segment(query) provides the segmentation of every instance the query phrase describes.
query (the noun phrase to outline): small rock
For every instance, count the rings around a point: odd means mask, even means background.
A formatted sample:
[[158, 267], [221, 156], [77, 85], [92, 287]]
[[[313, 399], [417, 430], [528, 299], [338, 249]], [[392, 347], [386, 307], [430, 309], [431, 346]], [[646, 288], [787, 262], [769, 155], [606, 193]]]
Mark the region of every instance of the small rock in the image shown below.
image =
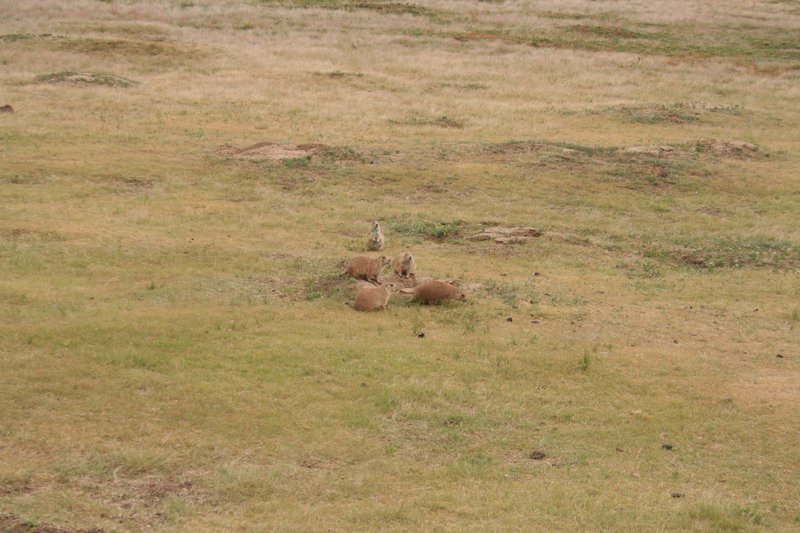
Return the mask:
[[543, 451], [535, 450], [529, 454], [529, 458], [535, 460], [540, 460], [545, 459], [546, 455]]
[[662, 444], [661, 447], [666, 450], [671, 450], [673, 449], [673, 445], [671, 444]]

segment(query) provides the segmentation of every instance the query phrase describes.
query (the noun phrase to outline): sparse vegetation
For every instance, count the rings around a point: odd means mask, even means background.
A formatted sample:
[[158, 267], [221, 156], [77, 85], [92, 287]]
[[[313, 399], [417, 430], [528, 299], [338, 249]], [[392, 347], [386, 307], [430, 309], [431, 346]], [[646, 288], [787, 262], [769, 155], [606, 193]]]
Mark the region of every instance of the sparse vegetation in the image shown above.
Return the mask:
[[[800, 359], [800, 213], [797, 85], [800, 12], [793, 2], [359, 2], [339, 0], [102, 2], [9, 2], [0, 21], [1, 106], [0, 168], [0, 531], [525, 531], [789, 531], [797, 529]], [[386, 236], [385, 255], [413, 251], [418, 277], [459, 280], [467, 301], [426, 307], [397, 292], [382, 313], [353, 312], [354, 281], [339, 275], [350, 257], [364, 253], [366, 231], [379, 218]], [[498, 227], [532, 228], [538, 236], [515, 241], [473, 240], [475, 233]]]
[[138, 82], [125, 78], [111, 74], [106, 73], [90, 72], [86, 73], [67, 71], [49, 74], [45, 74], [37, 76], [35, 81], [39, 83], [44, 83], [82, 85], [100, 85], [112, 87], [121, 87], [125, 88], [135, 86]]

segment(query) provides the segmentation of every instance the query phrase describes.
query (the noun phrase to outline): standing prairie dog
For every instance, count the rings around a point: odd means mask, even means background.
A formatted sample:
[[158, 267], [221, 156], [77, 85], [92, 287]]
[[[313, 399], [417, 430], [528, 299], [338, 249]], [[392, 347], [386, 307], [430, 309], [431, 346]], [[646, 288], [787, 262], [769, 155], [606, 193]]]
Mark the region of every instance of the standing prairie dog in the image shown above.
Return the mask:
[[383, 249], [385, 244], [385, 238], [380, 226], [378, 220], [374, 220], [370, 231], [367, 236], [367, 246], [368, 250], [375, 251], [379, 251]]
[[427, 305], [432, 304], [437, 304], [457, 300], [462, 301], [466, 299], [465, 294], [458, 288], [448, 283], [441, 281], [434, 280], [423, 283], [415, 288], [413, 294], [413, 300], [420, 302]]
[[356, 256], [351, 259], [343, 275], [348, 275], [358, 279], [364, 279], [370, 281], [376, 281], [381, 272], [391, 261], [388, 257], [384, 256], [375, 257], [363, 256]]
[[353, 308], [358, 311], [378, 311], [384, 309], [388, 302], [390, 295], [390, 291], [387, 286], [378, 286], [362, 287], [357, 291]]
[[392, 261], [392, 266], [394, 273], [401, 277], [409, 277], [415, 275], [416, 267], [416, 263], [412, 254], [408, 252], [406, 252], [394, 257]]

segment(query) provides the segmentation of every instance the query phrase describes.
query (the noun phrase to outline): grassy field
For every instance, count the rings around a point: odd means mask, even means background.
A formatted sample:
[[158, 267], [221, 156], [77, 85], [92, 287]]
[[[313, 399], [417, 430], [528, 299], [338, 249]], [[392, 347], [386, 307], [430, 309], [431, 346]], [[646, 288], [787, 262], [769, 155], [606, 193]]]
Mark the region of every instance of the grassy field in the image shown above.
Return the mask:
[[[23, 3], [0, 0], [0, 102], [15, 109], [0, 115], [0, 530], [16, 532], [135, 531], [798, 531], [800, 525], [800, 3], [791, 0], [616, 2], [612, 0], [359, 2], [335, 0], [237, 1], [33, 0]], [[348, 258], [362, 252], [372, 219], [382, 220], [389, 254], [412, 250], [421, 276], [462, 280], [471, 288], [467, 302], [429, 309], [395, 297], [382, 313], [362, 314], [350, 309], [355, 284], [338, 276]], [[471, 235], [495, 225], [538, 227], [544, 235], [516, 246], [470, 240]]]

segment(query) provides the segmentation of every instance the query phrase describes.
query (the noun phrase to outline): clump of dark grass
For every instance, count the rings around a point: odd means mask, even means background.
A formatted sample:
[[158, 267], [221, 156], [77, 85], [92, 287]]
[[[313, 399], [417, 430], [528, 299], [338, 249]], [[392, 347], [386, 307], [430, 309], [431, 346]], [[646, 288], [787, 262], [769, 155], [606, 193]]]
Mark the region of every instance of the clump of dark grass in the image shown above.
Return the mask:
[[458, 221], [441, 221], [437, 222], [425, 221], [399, 222], [392, 225], [392, 229], [399, 234], [411, 236], [418, 236], [439, 241], [457, 238], [461, 236], [465, 226], [465, 222], [456, 220]]

